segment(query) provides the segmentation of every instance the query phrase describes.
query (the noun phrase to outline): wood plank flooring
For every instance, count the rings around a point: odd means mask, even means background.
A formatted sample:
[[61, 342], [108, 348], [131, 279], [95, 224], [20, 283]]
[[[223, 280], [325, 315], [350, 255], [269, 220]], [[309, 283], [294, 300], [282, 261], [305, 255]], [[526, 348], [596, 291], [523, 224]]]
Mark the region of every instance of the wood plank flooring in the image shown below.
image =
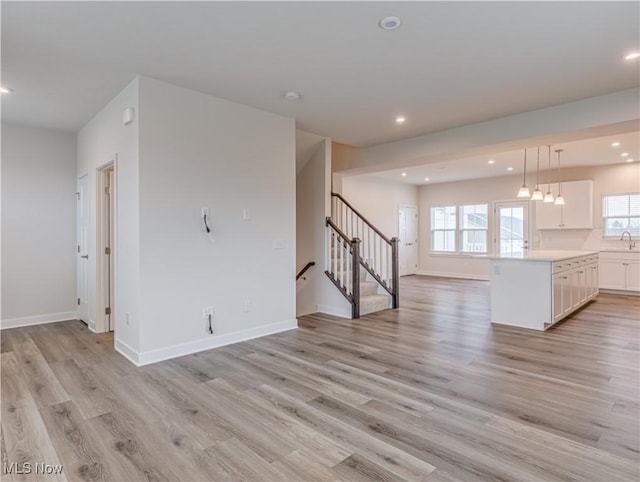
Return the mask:
[[[640, 477], [639, 354], [640, 298], [606, 295], [545, 333], [489, 325], [489, 295], [487, 282], [413, 276], [402, 279], [401, 309], [372, 314], [354, 321], [316, 314], [300, 318], [300, 329], [139, 368], [135, 367], [114, 351], [112, 334], [93, 334], [78, 320], [2, 331], [1, 336], [1, 415], [0, 448], [5, 480], [234, 480], [289, 481], [368, 480], [637, 481]], [[63, 464], [63, 473], [55, 475], [6, 473], [11, 463], [27, 463]]]

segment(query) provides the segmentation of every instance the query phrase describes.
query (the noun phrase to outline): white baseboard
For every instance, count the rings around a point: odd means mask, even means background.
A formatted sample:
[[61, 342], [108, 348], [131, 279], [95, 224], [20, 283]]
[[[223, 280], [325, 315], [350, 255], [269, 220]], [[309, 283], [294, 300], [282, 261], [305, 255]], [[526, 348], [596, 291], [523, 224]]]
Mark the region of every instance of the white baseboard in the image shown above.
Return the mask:
[[476, 280], [489, 281], [490, 279], [489, 275], [480, 275], [465, 273], [436, 272], [432, 271], [425, 271], [421, 270], [416, 272], [417, 275], [453, 278], [462, 279]]
[[140, 367], [139, 358], [139, 353], [127, 344], [116, 337], [114, 345], [116, 351], [117, 351], [135, 365]]
[[68, 311], [70, 312], [65, 312], [32, 316], [17, 318], [0, 320], [0, 329], [8, 329], [43, 324], [77, 319], [77, 311]]
[[640, 292], [636, 291], [617, 290], [609, 289], [604, 289], [600, 288], [599, 291], [601, 293], [610, 294], [614, 294], [628, 296], [640, 296]]
[[332, 306], [319, 304], [317, 306], [317, 311], [323, 313], [344, 318], [351, 319], [351, 311], [350, 307], [348, 308], [344, 308], [336, 306]]
[[295, 329], [298, 328], [297, 319], [293, 319], [239, 331], [227, 334], [223, 334], [189, 342], [158, 349], [138, 353], [122, 354], [139, 366], [141, 366], [157, 362], [215, 348], [248, 340]]

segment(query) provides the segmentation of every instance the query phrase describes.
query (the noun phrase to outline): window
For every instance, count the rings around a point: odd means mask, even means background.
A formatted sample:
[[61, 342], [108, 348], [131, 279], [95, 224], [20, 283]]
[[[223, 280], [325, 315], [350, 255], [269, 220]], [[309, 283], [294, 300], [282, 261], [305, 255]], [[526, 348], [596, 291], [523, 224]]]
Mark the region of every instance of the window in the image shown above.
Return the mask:
[[431, 207], [431, 247], [432, 251], [449, 252], [456, 252], [456, 206], [447, 206], [445, 207]]
[[460, 252], [465, 253], [487, 253], [488, 208], [488, 204], [479, 204], [475, 205], [465, 205], [460, 207]]
[[620, 237], [624, 231], [629, 231], [634, 238], [640, 236], [640, 194], [630, 194], [626, 195], [611, 195], [603, 197], [603, 205], [602, 209], [603, 221], [603, 235], [606, 237]]

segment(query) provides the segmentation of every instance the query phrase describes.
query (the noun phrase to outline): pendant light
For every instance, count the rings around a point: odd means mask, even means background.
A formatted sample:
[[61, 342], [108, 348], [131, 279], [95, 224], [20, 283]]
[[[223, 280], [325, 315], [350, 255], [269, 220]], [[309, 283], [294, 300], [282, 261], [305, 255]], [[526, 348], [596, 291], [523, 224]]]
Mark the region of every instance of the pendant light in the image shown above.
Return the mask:
[[537, 159], [536, 180], [536, 184], [535, 189], [531, 197], [531, 200], [535, 201], [539, 201], [543, 200], [544, 197], [542, 192], [539, 187], [539, 174], [540, 152], [540, 147], [538, 147], [537, 150]]
[[523, 184], [519, 190], [517, 197], [520, 198], [528, 198], [530, 197], [530, 193], [528, 188], [526, 185], [526, 155], [527, 151], [525, 147], [524, 154], [524, 165], [523, 180]]
[[560, 154], [562, 151], [562, 149], [555, 150], [556, 154], [557, 152], [558, 160], [558, 175], [559, 187], [558, 194], [556, 197], [555, 201], [555, 205], [564, 205], [565, 203], [564, 199], [562, 195], [562, 184], [560, 181]]
[[[543, 202], [546, 203], [554, 203], [554, 198], [550, 190], [550, 183], [549, 181], [548, 186], [547, 193], [545, 194]], [[551, 167], [551, 145], [548, 145], [548, 167], [550, 173]]]

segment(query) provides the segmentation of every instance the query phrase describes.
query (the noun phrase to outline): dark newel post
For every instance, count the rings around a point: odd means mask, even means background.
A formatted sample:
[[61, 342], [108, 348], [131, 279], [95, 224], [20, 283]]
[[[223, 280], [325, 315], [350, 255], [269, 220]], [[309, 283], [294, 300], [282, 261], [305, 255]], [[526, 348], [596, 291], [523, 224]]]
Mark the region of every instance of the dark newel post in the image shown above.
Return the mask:
[[399, 308], [399, 259], [398, 261], [399, 252], [398, 248], [399, 242], [399, 238], [395, 237], [391, 239], [392, 257], [392, 284], [393, 288], [392, 303], [392, 308], [395, 309]]
[[353, 238], [351, 242], [352, 254], [352, 300], [353, 298], [352, 307], [352, 319], [356, 319], [360, 317], [360, 246], [361, 240], [358, 238]]

